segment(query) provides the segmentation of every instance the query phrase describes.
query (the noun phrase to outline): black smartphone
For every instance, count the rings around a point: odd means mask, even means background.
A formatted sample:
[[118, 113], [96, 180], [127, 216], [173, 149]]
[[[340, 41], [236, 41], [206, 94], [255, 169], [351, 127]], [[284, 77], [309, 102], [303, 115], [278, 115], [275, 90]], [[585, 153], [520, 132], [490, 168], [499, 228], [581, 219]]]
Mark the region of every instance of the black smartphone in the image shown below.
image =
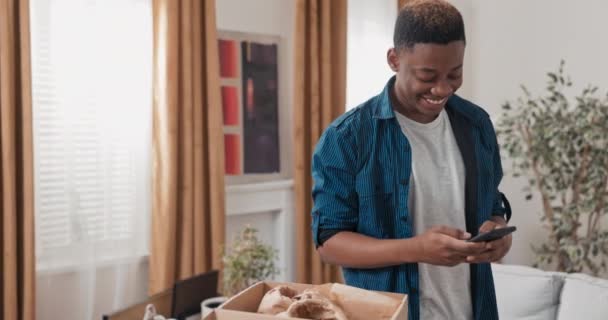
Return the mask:
[[469, 242], [488, 242], [500, 239], [501, 238], [510, 234], [516, 230], [516, 226], [510, 226], [502, 228], [497, 228], [490, 231], [489, 232], [481, 233], [470, 239], [466, 241]]

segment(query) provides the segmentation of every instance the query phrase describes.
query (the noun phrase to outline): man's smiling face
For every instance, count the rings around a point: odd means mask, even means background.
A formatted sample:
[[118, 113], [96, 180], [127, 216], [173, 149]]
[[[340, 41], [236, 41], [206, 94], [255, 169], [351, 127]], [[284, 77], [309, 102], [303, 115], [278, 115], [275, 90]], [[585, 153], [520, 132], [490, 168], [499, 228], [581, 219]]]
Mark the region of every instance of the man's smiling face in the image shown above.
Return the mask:
[[388, 53], [388, 61], [390, 66], [396, 73], [396, 80], [393, 93], [397, 100], [394, 108], [399, 112], [418, 122], [427, 123], [435, 119], [443, 109], [449, 97], [457, 91], [462, 84], [463, 63], [465, 48], [465, 41], [453, 41], [445, 45], [428, 43], [415, 44], [412, 48], [390, 49]]

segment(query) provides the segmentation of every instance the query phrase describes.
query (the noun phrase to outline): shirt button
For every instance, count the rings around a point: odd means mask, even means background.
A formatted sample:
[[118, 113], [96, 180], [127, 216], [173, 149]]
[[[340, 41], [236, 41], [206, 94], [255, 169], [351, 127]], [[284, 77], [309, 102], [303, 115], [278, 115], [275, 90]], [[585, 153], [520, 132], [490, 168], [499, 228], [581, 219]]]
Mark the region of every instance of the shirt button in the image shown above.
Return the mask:
[[407, 185], [408, 181], [407, 179], [402, 179], [401, 181], [400, 179], [400, 184], [403, 185]]

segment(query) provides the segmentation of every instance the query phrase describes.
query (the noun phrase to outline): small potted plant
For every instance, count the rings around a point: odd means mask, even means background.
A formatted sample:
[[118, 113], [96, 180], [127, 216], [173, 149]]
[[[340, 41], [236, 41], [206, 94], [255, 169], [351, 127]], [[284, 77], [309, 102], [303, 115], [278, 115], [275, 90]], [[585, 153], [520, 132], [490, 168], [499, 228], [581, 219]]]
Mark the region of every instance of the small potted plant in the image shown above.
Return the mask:
[[224, 266], [223, 273], [223, 289], [222, 293], [226, 296], [231, 296], [243, 290], [257, 282], [277, 276], [279, 271], [275, 264], [277, 257], [277, 251], [269, 245], [263, 244], [257, 237], [257, 229], [247, 226], [234, 240], [231, 246], [227, 248], [224, 252], [222, 260]]
[[279, 271], [276, 265], [277, 251], [269, 245], [262, 243], [257, 236], [258, 230], [247, 225], [234, 239], [231, 245], [224, 248], [222, 256], [223, 269], [222, 288], [222, 293], [225, 297], [217, 297], [203, 301], [202, 306], [204, 315], [210, 312], [213, 308], [218, 306], [230, 297], [252, 285], [257, 282], [272, 278], [278, 275]]

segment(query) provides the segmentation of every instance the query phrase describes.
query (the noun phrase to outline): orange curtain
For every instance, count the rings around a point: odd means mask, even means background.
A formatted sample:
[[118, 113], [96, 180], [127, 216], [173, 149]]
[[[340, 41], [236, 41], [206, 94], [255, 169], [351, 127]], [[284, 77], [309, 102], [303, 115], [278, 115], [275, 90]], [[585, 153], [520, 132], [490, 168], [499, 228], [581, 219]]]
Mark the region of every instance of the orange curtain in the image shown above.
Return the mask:
[[35, 272], [33, 162], [32, 123], [31, 78], [29, 28], [29, 5], [27, 0], [0, 0], [0, 147], [1, 151], [0, 166], [0, 244], [2, 251], [0, 258], [0, 318], [15, 320], [33, 320], [35, 316]]
[[310, 226], [312, 205], [311, 192], [312, 185], [311, 168], [311, 159], [314, 148], [324, 129], [345, 110], [346, 78], [346, 39], [347, 17], [347, 0], [296, 0], [295, 52], [294, 122], [295, 184], [296, 212], [297, 282], [314, 284], [341, 281], [340, 268], [322, 263], [313, 243]]
[[224, 192], [224, 154], [219, 79], [219, 67], [214, 0], [154, 0], [154, 103], [153, 126], [153, 207], [152, 218], [149, 292], [153, 294], [171, 287], [175, 281], [212, 269], [220, 269], [221, 248], [224, 242], [225, 215]]

